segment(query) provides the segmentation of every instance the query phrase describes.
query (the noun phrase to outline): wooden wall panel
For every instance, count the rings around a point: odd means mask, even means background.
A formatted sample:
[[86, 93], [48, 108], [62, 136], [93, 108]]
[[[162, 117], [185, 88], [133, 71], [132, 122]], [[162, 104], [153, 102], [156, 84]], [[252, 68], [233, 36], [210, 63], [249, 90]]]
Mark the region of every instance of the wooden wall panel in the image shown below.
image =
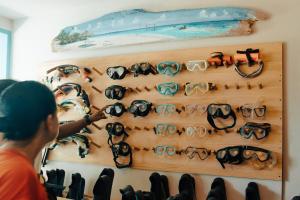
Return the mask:
[[[254, 103], [261, 102], [267, 106], [267, 114], [264, 121], [272, 124], [272, 130], [268, 138], [261, 141], [244, 139], [238, 134], [233, 132], [208, 135], [203, 138], [186, 136], [185, 134], [173, 136], [156, 136], [153, 131], [138, 130], [128, 131], [130, 136], [126, 140], [131, 146], [151, 148], [161, 144], [173, 145], [180, 149], [190, 146], [204, 147], [213, 150], [232, 145], [251, 145], [261, 147], [276, 152], [278, 159], [278, 164], [272, 169], [256, 170], [248, 163], [240, 165], [232, 165], [226, 164], [226, 170], [222, 169], [214, 156], [204, 161], [197, 159], [190, 160], [184, 155], [171, 157], [167, 156], [160, 157], [151, 152], [134, 152], [133, 168], [140, 169], [182, 172], [263, 179], [282, 180], [282, 138], [283, 134], [282, 123], [282, 43], [263, 43], [257, 44], [239, 45], [175, 50], [93, 58], [67, 60], [45, 63], [44, 69], [63, 64], [72, 64], [97, 68], [100, 72], [104, 72], [108, 66], [121, 65], [128, 67], [135, 63], [146, 61], [155, 64], [164, 61], [174, 61], [182, 63], [190, 60], [207, 59], [210, 52], [219, 51], [232, 55], [238, 50], [243, 50], [247, 48], [259, 48], [265, 65], [263, 73], [256, 78], [247, 80], [241, 77], [234, 71], [234, 67], [209, 68], [206, 72], [191, 72], [184, 70], [174, 77], [170, 77], [162, 75], [152, 75], [135, 77], [128, 75], [122, 80], [111, 80], [105, 73], [101, 76], [93, 71], [93, 83], [84, 83], [81, 78], [75, 75], [63, 80], [63, 82], [75, 81], [81, 83], [90, 95], [91, 103], [100, 108], [115, 101], [107, 99], [104, 94], [100, 94], [91, 88], [92, 84], [103, 91], [112, 84], [117, 84], [127, 87], [138, 87], [142, 89], [145, 85], [152, 88], [162, 82], [175, 81], [182, 85], [187, 82], [195, 82], [206, 81], [215, 83], [219, 87], [217, 91], [189, 96], [184, 96], [183, 88], [173, 97], [162, 96], [155, 90], [145, 91], [138, 93], [127, 93], [122, 102], [128, 107], [133, 100], [144, 99], [156, 105], [164, 103], [174, 103], [179, 107], [187, 104], [196, 103], [208, 105], [210, 103], [229, 103], [235, 108], [246, 103]], [[105, 130], [100, 131], [90, 125], [93, 132], [91, 136], [96, 143], [101, 145], [100, 149], [92, 146], [90, 154], [84, 160], [78, 157], [75, 145], [66, 145], [51, 152], [50, 159], [84, 163], [94, 163], [103, 165], [114, 166], [111, 152], [107, 143], [108, 136]], [[144, 118], [134, 118], [129, 112], [119, 118], [111, 117], [96, 124], [102, 128], [107, 122], [118, 121], [131, 127], [135, 126], [152, 128], [157, 123], [171, 123], [181, 127], [196, 124], [204, 124], [207, 128], [211, 127], [206, 120], [206, 115], [188, 116], [183, 113], [163, 117], [153, 113]], [[60, 115], [61, 119], [77, 119], [82, 117], [75, 113], [68, 113], [64, 115]], [[236, 113], [238, 117], [236, 129], [246, 122], [240, 114]], [[263, 89], [258, 88], [259, 83], [263, 85]], [[247, 89], [247, 84], [251, 84], [251, 89]], [[229, 89], [225, 89], [225, 84], [229, 85]], [[236, 84], [240, 85], [240, 89], [236, 89]]]

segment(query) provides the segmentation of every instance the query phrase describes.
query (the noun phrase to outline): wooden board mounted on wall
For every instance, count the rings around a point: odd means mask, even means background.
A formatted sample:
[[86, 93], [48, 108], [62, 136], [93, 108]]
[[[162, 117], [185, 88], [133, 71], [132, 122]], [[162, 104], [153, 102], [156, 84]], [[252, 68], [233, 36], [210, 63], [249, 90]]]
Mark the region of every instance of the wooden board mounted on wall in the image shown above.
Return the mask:
[[[229, 103], [234, 109], [244, 104], [261, 102], [267, 106], [267, 113], [263, 122], [269, 122], [272, 126], [272, 131], [266, 139], [259, 141], [252, 139], [248, 140], [233, 132], [209, 135], [202, 138], [192, 137], [186, 135], [160, 136], [155, 135], [152, 128], [158, 123], [172, 123], [179, 127], [190, 125], [203, 124], [208, 128], [210, 127], [205, 115], [188, 116], [183, 113], [179, 115], [173, 115], [166, 117], [159, 116], [153, 112], [144, 118], [134, 118], [130, 113], [126, 113], [119, 118], [113, 117], [95, 123], [100, 127], [104, 127], [107, 122], [117, 121], [131, 127], [147, 127], [151, 130], [136, 130], [128, 131], [129, 136], [125, 141], [131, 145], [139, 148], [146, 147], [150, 149], [158, 145], [173, 145], [180, 150], [189, 146], [204, 147], [208, 149], [215, 150], [228, 146], [239, 145], [251, 145], [267, 149], [276, 153], [278, 161], [277, 165], [272, 169], [255, 170], [248, 162], [241, 165], [232, 165], [226, 164], [226, 169], [223, 169], [213, 155], [206, 160], [195, 158], [191, 160], [187, 157], [182, 155], [168, 156], [157, 156], [152, 151], [146, 152], [134, 152], [132, 168], [139, 169], [194, 173], [215, 175], [277, 180], [282, 180], [282, 140], [283, 136], [282, 119], [283, 108], [282, 103], [282, 43], [262, 43], [256, 44], [237, 45], [175, 50], [93, 58], [67, 60], [45, 63], [45, 69], [64, 64], [71, 64], [93, 68], [103, 73], [102, 77], [94, 71], [92, 75], [93, 83], [86, 83], [76, 76], [71, 76], [59, 83], [78, 81], [89, 94], [92, 104], [99, 108], [114, 102], [91, 88], [95, 86], [103, 91], [109, 86], [116, 84], [128, 87], [139, 87], [143, 92], [127, 94], [121, 102], [128, 107], [133, 100], [144, 99], [149, 101], [156, 105], [166, 103], [174, 103], [178, 107], [194, 103], [202, 104], [217, 103]], [[225, 54], [234, 55], [237, 50], [244, 50], [248, 48], [259, 48], [265, 65], [264, 70], [261, 75], [253, 79], [244, 79], [235, 72], [233, 67], [208, 68], [205, 72], [196, 71], [192, 72], [184, 70], [174, 77], [170, 77], [162, 75], [152, 75], [135, 77], [128, 75], [122, 80], [111, 80], [105, 73], [106, 67], [120, 65], [129, 67], [133, 64], [146, 61], [155, 64], [164, 61], [175, 61], [181, 63], [191, 60], [207, 59], [211, 52], [220, 51]], [[78, 157], [76, 146], [71, 144], [60, 147], [50, 153], [50, 160], [59, 160], [72, 162], [91, 163], [114, 166], [112, 154], [107, 142], [108, 135], [104, 129], [100, 131], [94, 127], [90, 126], [93, 132], [91, 136], [96, 144], [100, 144], [101, 148], [92, 146], [89, 155], [82, 159]], [[152, 88], [158, 84], [171, 81], [177, 82], [182, 85], [188, 82], [195, 82], [206, 81], [215, 83], [219, 87], [217, 91], [189, 96], [185, 96], [182, 90], [173, 97], [162, 96], [154, 89], [149, 92], [143, 89], [145, 85]], [[237, 123], [235, 130], [246, 123], [240, 113], [237, 113]], [[62, 119], [77, 119], [83, 116], [71, 114], [60, 116]], [[258, 84], [262, 84], [263, 88], [261, 90]], [[224, 89], [225, 83], [229, 88]], [[238, 84], [240, 89], [235, 89]]]

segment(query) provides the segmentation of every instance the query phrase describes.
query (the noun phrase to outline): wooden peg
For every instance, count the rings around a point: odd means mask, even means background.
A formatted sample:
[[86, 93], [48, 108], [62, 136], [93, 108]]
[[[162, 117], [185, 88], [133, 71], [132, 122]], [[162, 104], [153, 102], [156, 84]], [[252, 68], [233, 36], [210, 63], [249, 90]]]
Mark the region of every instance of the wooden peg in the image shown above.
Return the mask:
[[258, 87], [259, 85], [259, 89], [263, 89], [263, 87], [262, 83], [259, 83]]
[[135, 89], [139, 92], [143, 92], [137, 87]]
[[247, 87], [250, 91], [251, 87], [251, 86], [249, 82], [247, 83]]
[[140, 151], [140, 148], [136, 147], [134, 147], [132, 148], [136, 151]]
[[104, 74], [97, 69], [98, 68], [93, 67], [92, 69], [98, 74], [101, 76]]
[[237, 83], [236, 85], [236, 88], [237, 90], [241, 88], [240, 87]]
[[225, 89], [229, 89], [229, 86], [226, 84], [224, 85]]
[[146, 86], [145, 85], [144, 89], [149, 92], [150, 91], [152, 90], [150, 89]]
[[125, 129], [131, 131], [133, 129], [127, 126], [125, 126]]
[[149, 151], [149, 149], [144, 147], [143, 150], [145, 151]]
[[94, 123], [92, 123], [93, 126], [99, 130], [101, 130], [103, 129]]
[[182, 106], [181, 108], [185, 113], [185, 106]]
[[102, 91], [96, 87], [94, 86], [91, 87], [99, 93], [102, 94]]
[[229, 133], [230, 132], [227, 128], [225, 129], [224, 130], [225, 133]]
[[136, 126], [133, 128], [136, 130], [140, 130], [142, 129]]
[[180, 136], [183, 132], [179, 130], [177, 130], [178, 135]]
[[101, 148], [101, 146], [93, 141], [89, 142], [96, 147], [99, 148]]
[[148, 127], [144, 127], [144, 130], [149, 131], [150, 129]]
[[179, 115], [181, 112], [181, 110], [177, 108], [176, 107], [176, 111]]
[[135, 92], [134, 89], [130, 88], [127, 88], [127, 91], [130, 92]]
[[99, 111], [100, 109], [94, 105], [92, 105], [92, 109], [93, 107], [94, 109]]

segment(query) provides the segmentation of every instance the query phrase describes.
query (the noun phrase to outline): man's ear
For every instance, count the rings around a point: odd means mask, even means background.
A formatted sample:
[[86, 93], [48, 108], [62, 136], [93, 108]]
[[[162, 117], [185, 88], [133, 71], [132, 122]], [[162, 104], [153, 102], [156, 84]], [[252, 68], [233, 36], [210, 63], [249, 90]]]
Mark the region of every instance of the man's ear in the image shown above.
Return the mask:
[[48, 132], [55, 134], [58, 134], [58, 120], [56, 115], [55, 114], [51, 114], [49, 115], [48, 115], [45, 121], [45, 128], [46, 128]]

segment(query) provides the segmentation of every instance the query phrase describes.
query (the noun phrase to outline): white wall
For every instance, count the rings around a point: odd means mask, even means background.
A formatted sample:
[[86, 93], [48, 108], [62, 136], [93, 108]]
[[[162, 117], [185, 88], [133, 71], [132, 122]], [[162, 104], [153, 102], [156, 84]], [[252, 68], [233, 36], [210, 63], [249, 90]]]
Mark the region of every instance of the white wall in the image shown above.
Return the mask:
[[[17, 79], [36, 79], [42, 70], [42, 62], [49, 60], [107, 55], [160, 50], [218, 45], [226, 45], [275, 41], [281, 41], [285, 42], [284, 57], [285, 83], [285, 122], [286, 128], [284, 133], [285, 137], [285, 146], [284, 146], [286, 166], [285, 170], [286, 180], [283, 187], [285, 191], [284, 199], [291, 199], [292, 196], [300, 193], [299, 189], [300, 179], [300, 144], [299, 146], [300, 136], [299, 132], [300, 128], [299, 118], [300, 108], [299, 104], [300, 96], [297, 92], [300, 90], [300, 67], [298, 66], [300, 62], [300, 46], [299, 35], [300, 27], [298, 21], [300, 14], [299, 9], [300, 5], [300, 1], [296, 0], [288, 0], [284, 1], [280, 0], [253, 0], [249, 1], [229, 0], [220, 1], [216, 0], [204, 0], [200, 1], [196, 0], [185, 1], [179, 0], [166, 0], [162, 1], [156, 0], [149, 1], [143, 0], [138, 1], [126, 0], [116, 2], [103, 0], [96, 5], [83, 7], [75, 12], [70, 4], [70, 10], [64, 10], [59, 14], [56, 9], [56, 15], [49, 14], [51, 11], [42, 16], [31, 18], [24, 21], [18, 20], [15, 24], [13, 62], [13, 77]], [[76, 52], [54, 53], [51, 52], [50, 44], [53, 37], [65, 26], [85, 21], [101, 15], [104, 13], [117, 10], [131, 8], [143, 8], [151, 10], [159, 10], [200, 7], [205, 7], [207, 6], [238, 6], [256, 8], [265, 11], [271, 15], [270, 19], [266, 21], [258, 22], [256, 26], [257, 32], [250, 36], [226, 38], [215, 38], [158, 44], [153, 44], [98, 50]], [[148, 179], [150, 172], [146, 171], [126, 169], [128, 170], [117, 171], [113, 189], [113, 199], [119, 199], [119, 194], [118, 189], [128, 184], [132, 184], [138, 189], [149, 190], [149, 181]], [[101, 166], [75, 164], [60, 162], [51, 162], [47, 167], [60, 168], [64, 168], [70, 172], [79, 172], [89, 180], [87, 192], [90, 193], [96, 178], [101, 170]], [[239, 200], [243, 199], [244, 192], [246, 184], [251, 180], [235, 178], [226, 178], [227, 182], [229, 199]], [[262, 200], [279, 200], [281, 191], [281, 182], [267, 181], [256, 181], [262, 185]], [[203, 195], [208, 192], [210, 183], [214, 177], [206, 176], [197, 176], [197, 186], [199, 197], [198, 199], [203, 199]], [[171, 193], [175, 194], [180, 174], [174, 173], [166, 173], [170, 179], [171, 187]], [[70, 173], [67, 178], [70, 179]]]
[[12, 20], [9, 19], [5, 17], [0, 16], [0, 28], [2, 28], [7, 30], [11, 30], [13, 26], [13, 24]]

